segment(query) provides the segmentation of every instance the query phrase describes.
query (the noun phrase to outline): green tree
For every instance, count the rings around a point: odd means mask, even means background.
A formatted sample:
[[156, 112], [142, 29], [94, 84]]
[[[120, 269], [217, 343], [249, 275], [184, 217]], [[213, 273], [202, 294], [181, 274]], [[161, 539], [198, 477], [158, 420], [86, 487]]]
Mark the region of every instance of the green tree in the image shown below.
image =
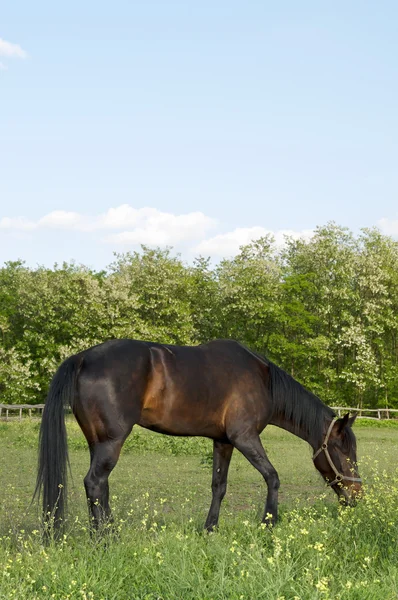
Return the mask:
[[270, 340], [273, 333], [277, 331], [280, 314], [280, 291], [281, 267], [273, 237], [269, 235], [241, 248], [240, 253], [234, 258], [230, 260], [223, 260], [217, 270], [217, 275], [219, 284], [221, 308], [221, 330], [223, 337], [236, 339], [262, 352], [270, 353]]
[[112, 314], [113, 332], [116, 337], [131, 337], [143, 339], [153, 339], [160, 342], [181, 344], [190, 343], [195, 336], [191, 312], [189, 292], [189, 276], [186, 267], [179, 257], [173, 257], [169, 249], [150, 249], [143, 245], [141, 254], [137, 252], [116, 255], [116, 260], [111, 266], [111, 273], [107, 282], [108, 302], [109, 311], [113, 292], [117, 295], [118, 305], [113, 305], [118, 314]]

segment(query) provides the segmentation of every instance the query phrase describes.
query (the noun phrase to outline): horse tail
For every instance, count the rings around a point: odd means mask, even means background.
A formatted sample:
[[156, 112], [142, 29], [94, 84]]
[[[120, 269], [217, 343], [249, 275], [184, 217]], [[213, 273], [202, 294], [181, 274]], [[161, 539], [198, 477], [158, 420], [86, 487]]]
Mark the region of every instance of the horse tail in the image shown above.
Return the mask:
[[39, 443], [39, 455], [37, 479], [34, 497], [42, 495], [44, 520], [48, 522], [54, 517], [54, 524], [57, 528], [64, 517], [66, 508], [67, 490], [67, 467], [69, 463], [68, 453], [67, 438], [64, 415], [65, 410], [68, 405], [72, 407], [76, 393], [76, 385], [81, 363], [76, 356], [71, 356], [62, 363], [53, 377], [44, 408], [40, 430]]

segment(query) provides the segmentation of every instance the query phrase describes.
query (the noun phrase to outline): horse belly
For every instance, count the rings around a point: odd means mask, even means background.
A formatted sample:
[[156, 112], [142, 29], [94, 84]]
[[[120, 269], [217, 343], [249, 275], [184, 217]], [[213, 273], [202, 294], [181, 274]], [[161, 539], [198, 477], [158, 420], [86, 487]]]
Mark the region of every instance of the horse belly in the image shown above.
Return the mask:
[[202, 403], [190, 402], [187, 400], [180, 402], [175, 398], [160, 396], [148, 398], [144, 402], [138, 424], [143, 427], [157, 432], [171, 435], [184, 436], [200, 436], [216, 438], [223, 437], [225, 433], [224, 420], [224, 412], [220, 406], [210, 408]]
[[184, 411], [171, 411], [163, 414], [159, 411], [144, 409], [141, 414], [138, 424], [143, 427], [164, 434], [180, 436], [201, 436], [215, 438], [219, 438], [224, 436], [225, 432], [222, 422], [213, 415], [211, 417], [205, 418], [193, 411], [188, 412]]

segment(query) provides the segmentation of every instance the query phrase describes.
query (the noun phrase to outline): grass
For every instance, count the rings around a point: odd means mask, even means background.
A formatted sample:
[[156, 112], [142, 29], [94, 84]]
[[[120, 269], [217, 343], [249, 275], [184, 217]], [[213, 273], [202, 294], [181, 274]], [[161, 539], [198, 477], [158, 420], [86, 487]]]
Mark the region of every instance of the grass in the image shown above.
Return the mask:
[[222, 506], [219, 530], [209, 535], [201, 532], [211, 498], [210, 440], [170, 438], [138, 429], [128, 441], [110, 482], [116, 532], [101, 539], [90, 538], [82, 480], [88, 468], [88, 452], [80, 430], [74, 422], [68, 423], [73, 483], [70, 487], [69, 517], [65, 537], [60, 543], [43, 546], [37, 506], [29, 506], [35, 478], [38, 424], [27, 421], [0, 424], [0, 599], [24, 599], [161, 600], [276, 599], [390, 600], [398, 598], [398, 570], [396, 558], [398, 535], [398, 473], [396, 469], [397, 427], [393, 425], [375, 425], [362, 422], [356, 426], [361, 473], [366, 483], [366, 496], [355, 509], [340, 508], [332, 491], [325, 488], [313, 466], [308, 445], [284, 431], [269, 427], [263, 435], [263, 443], [280, 476], [280, 522], [272, 531], [259, 526], [265, 498], [265, 486], [259, 474], [236, 452], [231, 463], [228, 492]]

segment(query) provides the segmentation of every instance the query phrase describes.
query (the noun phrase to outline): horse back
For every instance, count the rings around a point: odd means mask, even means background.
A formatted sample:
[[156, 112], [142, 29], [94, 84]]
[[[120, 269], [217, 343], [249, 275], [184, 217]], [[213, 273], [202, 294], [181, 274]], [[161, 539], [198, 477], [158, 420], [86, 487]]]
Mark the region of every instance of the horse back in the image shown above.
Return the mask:
[[220, 439], [227, 438], [230, 430], [237, 426], [254, 426], [259, 430], [264, 427], [271, 414], [266, 400], [267, 384], [266, 367], [237, 343], [221, 340], [198, 346], [176, 346], [130, 340], [114, 340], [92, 348], [84, 353], [79, 384], [79, 408], [75, 414], [86, 436], [96, 440], [103, 437], [127, 435], [135, 423], [149, 429], [173, 435], [197, 435]]

